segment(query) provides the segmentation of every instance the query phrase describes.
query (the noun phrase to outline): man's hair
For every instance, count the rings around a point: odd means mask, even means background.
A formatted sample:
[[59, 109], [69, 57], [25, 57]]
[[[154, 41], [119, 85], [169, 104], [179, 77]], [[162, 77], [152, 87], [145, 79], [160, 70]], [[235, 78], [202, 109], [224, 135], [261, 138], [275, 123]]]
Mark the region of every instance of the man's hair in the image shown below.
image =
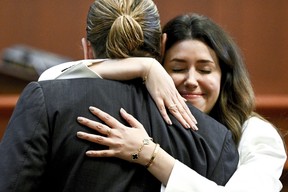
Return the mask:
[[87, 34], [87, 40], [91, 43], [97, 58], [123, 58], [141, 56], [149, 56], [158, 59], [160, 58], [160, 51], [161, 29], [159, 14], [156, 6], [152, 0], [96, 0], [91, 6], [87, 18], [87, 26], [86, 30]]

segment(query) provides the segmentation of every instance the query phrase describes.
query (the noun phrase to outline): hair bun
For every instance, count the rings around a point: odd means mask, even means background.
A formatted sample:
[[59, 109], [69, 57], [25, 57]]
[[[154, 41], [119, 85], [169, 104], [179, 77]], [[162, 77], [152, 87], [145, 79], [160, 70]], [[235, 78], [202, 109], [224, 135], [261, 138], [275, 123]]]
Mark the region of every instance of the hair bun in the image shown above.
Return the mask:
[[114, 22], [111, 27], [106, 44], [107, 50], [107, 55], [112, 58], [124, 58], [129, 57], [129, 53], [130, 53], [141, 45], [144, 41], [144, 36], [143, 31], [140, 25], [132, 16], [125, 14], [123, 14], [116, 18]]

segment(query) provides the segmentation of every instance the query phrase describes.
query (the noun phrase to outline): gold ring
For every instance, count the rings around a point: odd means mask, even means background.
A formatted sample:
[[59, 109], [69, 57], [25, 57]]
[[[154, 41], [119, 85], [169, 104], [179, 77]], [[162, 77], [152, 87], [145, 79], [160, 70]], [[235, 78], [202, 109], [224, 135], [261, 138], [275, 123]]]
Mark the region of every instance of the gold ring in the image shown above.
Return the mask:
[[108, 133], [106, 133], [108, 137], [111, 133], [111, 128], [108, 128], [106, 132]]
[[175, 103], [171, 105], [167, 108], [170, 110], [173, 109], [177, 106]]

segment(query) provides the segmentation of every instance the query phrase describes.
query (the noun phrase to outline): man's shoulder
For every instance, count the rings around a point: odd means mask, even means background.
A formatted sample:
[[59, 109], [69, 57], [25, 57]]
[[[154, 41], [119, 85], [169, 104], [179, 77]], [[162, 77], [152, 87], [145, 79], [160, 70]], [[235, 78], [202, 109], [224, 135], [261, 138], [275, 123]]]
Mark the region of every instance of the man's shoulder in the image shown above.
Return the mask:
[[141, 83], [140, 79], [136, 79], [128, 81], [120, 81], [110, 80], [98, 78], [77, 78], [73, 79], [59, 79], [51, 80], [39, 81], [38, 83], [42, 88], [47, 89], [56, 89], [56, 87], [60, 86], [64, 89], [82, 89], [93, 88], [97, 89], [102, 88], [108, 89], [115, 88], [119, 87], [120, 88], [126, 87], [141, 88], [141, 89], [146, 87]]
[[207, 114], [204, 113], [200, 111], [200, 110], [193, 106], [189, 105], [189, 108], [194, 116], [197, 120], [199, 129], [196, 133], [203, 137], [208, 143], [212, 143], [215, 147], [215, 145], [218, 147], [222, 145], [220, 144], [224, 145], [227, 140], [232, 140], [232, 134], [230, 130], [225, 126]]

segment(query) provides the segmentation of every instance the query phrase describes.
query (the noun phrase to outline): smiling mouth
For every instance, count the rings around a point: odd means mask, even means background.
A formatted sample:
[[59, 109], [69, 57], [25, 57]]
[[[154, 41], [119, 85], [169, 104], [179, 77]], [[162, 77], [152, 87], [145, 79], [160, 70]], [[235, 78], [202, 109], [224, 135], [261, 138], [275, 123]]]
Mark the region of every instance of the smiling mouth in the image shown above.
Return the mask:
[[182, 97], [187, 98], [185, 99], [190, 98], [196, 98], [203, 97], [203, 94], [197, 93], [181, 93]]

